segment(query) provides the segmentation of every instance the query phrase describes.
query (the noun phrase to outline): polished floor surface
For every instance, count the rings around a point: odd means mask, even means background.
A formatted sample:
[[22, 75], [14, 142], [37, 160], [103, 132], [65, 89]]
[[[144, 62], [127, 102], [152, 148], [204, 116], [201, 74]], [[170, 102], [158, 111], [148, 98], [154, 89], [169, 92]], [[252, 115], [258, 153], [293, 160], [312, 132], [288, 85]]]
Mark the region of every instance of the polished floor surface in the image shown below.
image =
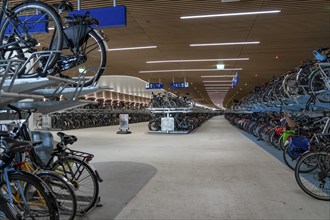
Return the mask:
[[[74, 144], [73, 148], [93, 153], [96, 157], [93, 161], [97, 164], [103, 162], [134, 162], [149, 165], [157, 170], [155, 174], [117, 215], [114, 219], [272, 219], [330, 219], [330, 203], [314, 199], [305, 194], [296, 183], [293, 172], [272, 155], [249, 138], [241, 131], [229, 124], [223, 117], [219, 116], [212, 118], [190, 134], [183, 135], [151, 134], [147, 133], [147, 123], [130, 124], [131, 135], [117, 135], [118, 126], [83, 129], [65, 132], [78, 136], [78, 142]], [[107, 213], [113, 207], [105, 205], [86, 216], [82, 219], [107, 219], [111, 218]], [[101, 184], [100, 187], [104, 190], [111, 189], [111, 184]], [[102, 200], [106, 205], [107, 196], [103, 196]]]

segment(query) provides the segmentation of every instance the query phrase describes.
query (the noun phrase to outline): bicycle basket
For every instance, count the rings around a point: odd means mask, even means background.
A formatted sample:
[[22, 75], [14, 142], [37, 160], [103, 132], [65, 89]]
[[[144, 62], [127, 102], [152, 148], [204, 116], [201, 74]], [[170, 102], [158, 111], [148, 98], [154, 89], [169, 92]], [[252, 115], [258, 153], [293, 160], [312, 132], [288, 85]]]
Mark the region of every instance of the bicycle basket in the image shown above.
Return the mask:
[[289, 156], [293, 159], [297, 159], [302, 154], [308, 150], [309, 150], [309, 146], [310, 144], [309, 139], [308, 139], [304, 137], [292, 136], [289, 143], [288, 152]]

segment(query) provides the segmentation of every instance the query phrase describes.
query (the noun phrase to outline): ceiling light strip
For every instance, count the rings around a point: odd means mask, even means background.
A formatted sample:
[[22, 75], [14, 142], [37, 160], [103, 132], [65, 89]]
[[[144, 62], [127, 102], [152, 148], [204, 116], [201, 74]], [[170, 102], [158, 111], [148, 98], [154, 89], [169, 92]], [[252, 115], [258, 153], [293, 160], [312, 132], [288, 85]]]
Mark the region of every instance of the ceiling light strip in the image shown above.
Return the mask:
[[150, 64], [163, 63], [169, 63], [186, 62], [206, 62], [223, 61], [246, 61], [250, 59], [248, 58], [221, 58], [217, 59], [202, 59], [186, 60], [168, 60], [152, 61], [147, 61], [146, 63]]
[[215, 83], [230, 83], [233, 81], [231, 80], [226, 80], [218, 81], [220, 80], [214, 81], [209, 80], [207, 81], [201, 81], [204, 83], [210, 83], [214, 82]]
[[262, 11], [248, 12], [230, 13], [214, 14], [204, 15], [186, 16], [181, 16], [180, 19], [188, 19], [205, 18], [218, 17], [235, 16], [249, 15], [253, 15], [268, 14], [279, 13], [282, 11], [280, 10], [270, 10], [268, 11]]
[[254, 41], [250, 42], [233, 42], [217, 43], [213, 43], [197, 44], [190, 44], [191, 47], [202, 46], [221, 46], [236, 45], [245, 45], [258, 44], [261, 42], [259, 41]]
[[205, 87], [205, 90], [216, 89], [220, 89], [225, 90], [225, 89], [229, 90], [231, 87], [226, 86], [228, 87], [215, 87], [209, 86], [211, 87]]
[[205, 76], [201, 76], [201, 78], [211, 78], [226, 77], [233, 77], [236, 75], [207, 75]]
[[195, 72], [199, 71], [197, 72], [206, 71], [239, 71], [244, 69], [241, 68], [229, 68], [220, 70], [216, 69], [181, 69], [165, 70], [157, 70], [143, 71], [139, 71], [139, 73], [156, 73], [173, 72]]
[[117, 51], [132, 50], [147, 49], [153, 49], [158, 47], [156, 46], [138, 46], [140, 47], [135, 47], [119, 48], [113, 48], [107, 50], [109, 51]]
[[224, 87], [228, 86], [227, 87], [232, 86], [232, 84], [204, 84], [204, 87], [217, 86]]

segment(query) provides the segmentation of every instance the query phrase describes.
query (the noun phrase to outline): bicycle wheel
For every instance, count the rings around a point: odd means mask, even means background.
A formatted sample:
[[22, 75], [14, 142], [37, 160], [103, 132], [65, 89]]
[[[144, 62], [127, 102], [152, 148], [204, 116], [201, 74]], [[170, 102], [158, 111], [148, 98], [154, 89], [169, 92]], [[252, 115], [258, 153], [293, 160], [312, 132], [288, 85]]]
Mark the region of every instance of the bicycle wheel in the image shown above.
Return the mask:
[[9, 219], [9, 220], [13, 220], [22, 219], [23, 217], [18, 208], [11, 203], [10, 203], [8, 199], [6, 198], [1, 194], [0, 195], [0, 219], [4, 219], [2, 218], [5, 217]]
[[[31, 174], [24, 172], [14, 172], [8, 174], [11, 193], [13, 199], [13, 203], [23, 214], [25, 219], [43, 219], [58, 220], [59, 216], [58, 207], [55, 198], [46, 185], [43, 184], [41, 179]], [[5, 182], [0, 182], [0, 192], [4, 196], [8, 198], [10, 195], [8, 194], [9, 190]]]
[[[311, 93], [315, 93], [323, 90], [326, 91], [326, 90], [330, 90], [330, 82], [329, 84], [330, 76], [330, 68], [328, 67], [323, 68], [325, 69], [319, 69], [315, 72], [313, 74], [309, 81], [309, 92]], [[317, 96], [317, 98], [320, 102], [329, 103], [330, 103], [330, 95], [326, 93], [319, 93]]]
[[148, 124], [149, 131], [157, 131], [161, 129], [161, 127], [159, 121], [160, 120], [153, 120], [155, 121], [150, 121]]
[[[11, 18], [5, 18], [0, 29], [0, 47], [3, 47], [0, 53], [1, 58], [6, 58], [13, 50], [18, 51], [23, 50], [24, 54], [18, 53], [20, 59], [27, 59], [35, 52], [40, 52], [45, 50], [60, 51], [63, 46], [63, 26], [60, 18], [53, 8], [42, 2], [27, 2], [18, 5], [12, 8], [12, 14]], [[22, 77], [33, 77], [41, 74], [45, 74], [47, 70], [53, 67], [57, 60], [59, 53], [54, 53], [51, 55], [49, 54], [42, 57], [34, 67], [37, 72], [37, 74], [27, 70], [19, 75]], [[34, 58], [38, 58], [35, 55]]]
[[[104, 40], [95, 30], [91, 30], [85, 38], [84, 43], [77, 48], [70, 48], [70, 50], [63, 50], [63, 55], [60, 56], [58, 63], [58, 65], [62, 71], [62, 74], [74, 79], [83, 78], [87, 81], [84, 81], [84, 86], [96, 86], [97, 82], [102, 75], [105, 69], [106, 63], [106, 57], [107, 53]], [[79, 36], [79, 30], [75, 32], [77, 39]], [[71, 52], [75, 51], [73, 55]]]
[[[330, 201], [330, 152], [321, 152], [313, 153], [313, 152], [301, 156], [297, 163], [295, 171], [295, 177], [298, 184], [303, 191], [309, 195], [317, 199], [321, 200]], [[303, 172], [300, 170], [304, 170], [307, 165], [309, 168], [309, 172]]]
[[77, 211], [81, 213], [88, 212], [91, 208], [95, 206], [99, 195], [99, 185], [96, 176], [93, 171], [88, 164], [76, 158], [68, 157], [62, 160], [57, 160], [52, 167], [53, 170], [67, 178], [68, 180], [74, 187], [77, 203]]
[[283, 158], [285, 163], [290, 169], [294, 170], [297, 162], [298, 157], [297, 159], [291, 158], [288, 152], [289, 146], [290, 145], [286, 146], [284, 150], [283, 151]]
[[70, 220], [74, 219], [75, 215], [76, 215], [77, 205], [76, 196], [73, 189], [73, 186], [69, 184], [70, 182], [64, 177], [54, 172], [50, 171], [42, 171], [35, 174], [44, 181], [55, 196], [58, 204], [60, 219], [66, 219]]

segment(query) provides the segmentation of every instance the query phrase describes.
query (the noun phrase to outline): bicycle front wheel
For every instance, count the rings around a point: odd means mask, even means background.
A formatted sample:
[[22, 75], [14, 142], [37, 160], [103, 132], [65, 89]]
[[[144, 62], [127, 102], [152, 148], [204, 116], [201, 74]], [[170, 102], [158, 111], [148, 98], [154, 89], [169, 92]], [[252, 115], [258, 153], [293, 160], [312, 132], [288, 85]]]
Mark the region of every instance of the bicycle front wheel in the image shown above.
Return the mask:
[[9, 194], [9, 189], [4, 181], [0, 183], [0, 193], [7, 198], [13, 198], [13, 203], [23, 214], [25, 219], [37, 219], [58, 220], [59, 216], [58, 207], [54, 196], [46, 186], [42, 184], [42, 180], [35, 176], [31, 174], [23, 172], [14, 172], [8, 174], [9, 178], [9, 182], [10, 190], [11, 194]]
[[81, 213], [87, 212], [94, 207], [97, 201], [99, 194], [99, 185], [96, 176], [90, 166], [85, 162], [73, 157], [68, 157], [65, 159], [56, 161], [53, 166], [52, 169], [56, 172], [66, 177], [69, 182], [74, 186], [74, 190], [76, 195], [77, 205], [77, 211]]
[[[85, 38], [83, 43], [77, 48], [70, 48], [70, 50], [63, 50], [63, 55], [60, 56], [58, 63], [58, 65], [62, 71], [62, 75], [63, 74], [71, 78], [76, 80], [83, 79], [84, 86], [95, 86], [102, 75], [105, 69], [107, 60], [106, 58], [107, 53], [105, 45], [105, 40], [95, 30], [91, 30]], [[80, 33], [79, 30], [74, 34], [78, 38]], [[72, 50], [74, 52], [72, 55]]]
[[11, 58], [30, 59], [36, 61], [35, 66], [27, 66], [24, 71], [20, 73], [20, 77], [30, 77], [36, 75], [34, 71], [29, 71], [29, 69], [37, 70], [39, 74], [45, 73], [49, 69], [53, 67], [59, 57], [59, 53], [51, 53], [45, 52], [45, 50], [52, 51], [60, 51], [63, 46], [63, 26], [60, 18], [54, 9], [42, 2], [28, 2], [17, 5], [13, 8], [11, 17], [6, 17], [2, 23], [0, 30], [0, 55], [1, 59]]
[[[303, 191], [309, 195], [317, 199], [321, 200], [330, 201], [330, 152], [320, 152], [314, 153], [312, 152], [301, 156], [297, 163], [295, 171], [295, 177], [298, 184]], [[308, 173], [306, 171], [308, 167]]]

